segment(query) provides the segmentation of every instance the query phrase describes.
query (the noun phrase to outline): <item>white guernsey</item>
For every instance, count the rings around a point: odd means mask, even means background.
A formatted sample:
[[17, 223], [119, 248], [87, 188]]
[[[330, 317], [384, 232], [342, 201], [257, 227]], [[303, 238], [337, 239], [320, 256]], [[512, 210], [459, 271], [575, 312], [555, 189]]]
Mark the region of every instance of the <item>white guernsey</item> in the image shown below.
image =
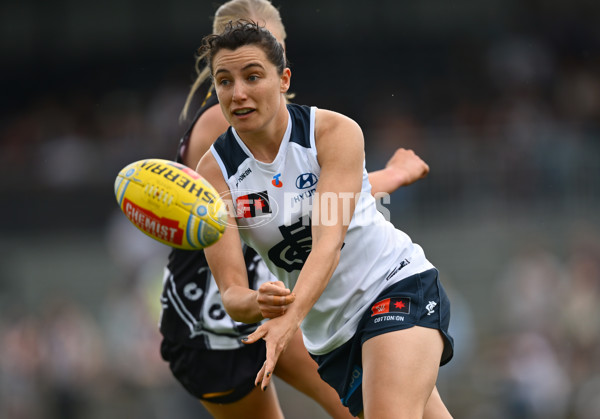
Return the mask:
[[[311, 229], [312, 203], [320, 174], [315, 143], [315, 107], [288, 105], [289, 119], [287, 129], [276, 158], [270, 163], [257, 161], [232, 127], [211, 148], [231, 191], [230, 199], [235, 207], [237, 222], [242, 239], [259, 253], [271, 271], [292, 290], [303, 265], [311, 250]], [[371, 195], [367, 173], [364, 167], [362, 189], [353, 214], [348, 214], [349, 226], [341, 252], [340, 261], [328, 285], [301, 325], [306, 347], [313, 354], [318, 355], [326, 353], [340, 346], [352, 337], [361, 316], [381, 291], [406, 277], [433, 268], [419, 245], [413, 243], [407, 235], [393, 226], [377, 209], [375, 200]], [[328, 222], [327, 218], [321, 217], [321, 222]]]

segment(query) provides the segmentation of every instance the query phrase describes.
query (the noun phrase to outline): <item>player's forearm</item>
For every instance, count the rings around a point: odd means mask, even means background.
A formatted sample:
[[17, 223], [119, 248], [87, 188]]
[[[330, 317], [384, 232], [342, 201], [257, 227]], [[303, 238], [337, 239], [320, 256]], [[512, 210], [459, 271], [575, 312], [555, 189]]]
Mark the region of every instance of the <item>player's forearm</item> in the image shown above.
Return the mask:
[[231, 286], [224, 291], [221, 296], [225, 309], [232, 319], [245, 323], [255, 323], [261, 321], [263, 318], [260, 312], [256, 297], [257, 295], [257, 291], [241, 286]]
[[294, 303], [290, 305], [289, 310], [290, 315], [294, 316], [299, 325], [322, 294], [325, 289], [339, 262], [341, 245], [329, 243], [322, 243], [320, 244], [314, 244], [311, 252], [304, 265], [294, 288], [295, 299]]

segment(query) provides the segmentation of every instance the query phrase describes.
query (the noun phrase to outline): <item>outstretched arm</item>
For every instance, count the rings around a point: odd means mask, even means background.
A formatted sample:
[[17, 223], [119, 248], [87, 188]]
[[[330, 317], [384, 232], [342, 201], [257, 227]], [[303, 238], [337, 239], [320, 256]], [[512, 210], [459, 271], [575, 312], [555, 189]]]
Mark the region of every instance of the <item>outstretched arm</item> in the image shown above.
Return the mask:
[[386, 164], [385, 168], [369, 173], [369, 178], [372, 188], [371, 193], [374, 195], [381, 192], [390, 194], [400, 187], [409, 185], [426, 176], [429, 172], [429, 167], [413, 150], [398, 148]]

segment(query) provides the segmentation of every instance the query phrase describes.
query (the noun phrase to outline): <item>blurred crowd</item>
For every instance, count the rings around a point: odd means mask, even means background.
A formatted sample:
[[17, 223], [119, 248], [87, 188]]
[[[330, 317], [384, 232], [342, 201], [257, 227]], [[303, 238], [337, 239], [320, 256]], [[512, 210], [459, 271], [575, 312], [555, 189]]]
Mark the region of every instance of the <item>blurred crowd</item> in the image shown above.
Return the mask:
[[574, 244], [570, 242], [566, 257], [562, 258], [537, 243], [527, 246], [508, 263], [505, 270], [492, 287], [491, 309], [497, 312], [495, 320], [490, 326], [493, 331], [485, 342], [485, 347], [475, 365], [478, 382], [491, 394], [500, 395], [503, 405], [499, 416], [483, 415], [479, 417], [552, 418], [592, 418], [600, 416], [600, 403], [596, 395], [600, 394], [600, 278], [600, 243], [597, 236], [581, 233]]
[[[298, 101], [319, 100], [315, 105], [332, 108], [355, 117], [365, 130], [368, 162], [375, 167], [384, 163], [398, 145], [413, 148], [432, 166], [432, 176], [422, 200], [440, 199], [449, 204], [490, 197], [499, 201], [526, 201], [540, 197], [570, 204], [573, 199], [596, 199], [598, 195], [599, 151], [600, 111], [600, 36], [581, 27], [582, 35], [566, 28], [561, 44], [540, 34], [508, 33], [482, 45], [472, 44], [429, 47], [436, 57], [422, 62], [424, 68], [418, 78], [404, 63], [412, 58], [407, 52], [401, 59], [390, 57], [390, 68], [399, 74], [392, 80], [372, 80], [367, 83], [369, 89], [362, 93], [353, 88], [353, 100], [346, 101], [347, 94], [332, 94], [336, 89], [346, 91], [348, 81], [342, 76], [338, 85], [316, 80], [311, 93], [298, 94]], [[56, 188], [65, 188], [104, 183], [129, 161], [149, 156], [173, 158], [176, 143], [187, 125], [179, 122], [179, 114], [189, 86], [192, 62], [179, 73], [163, 67], [164, 75], [143, 86], [122, 84], [94, 86], [84, 84], [75, 89], [45, 89], [21, 106], [9, 109], [0, 117], [0, 168], [5, 174], [21, 171], [18, 179], [0, 177], [6, 189], [39, 185]], [[468, 58], [459, 51], [462, 47], [470, 50]], [[439, 51], [440, 47], [450, 49], [443, 56]]]
[[[187, 92], [183, 77], [179, 84], [166, 82], [161, 86], [144, 91], [125, 87], [115, 90], [107, 86], [104, 91], [92, 91], [87, 95], [71, 91], [56, 92], [52, 91], [34, 98], [23, 111], [4, 118], [0, 135], [0, 162], [3, 172], [8, 173], [19, 170], [22, 174], [15, 185], [15, 179], [4, 179], [4, 188], [35, 187], [69, 189], [105, 183], [127, 163], [146, 157], [173, 158], [177, 142], [181, 133], [178, 117]], [[28, 167], [27, 171], [18, 169]]]
[[[98, 304], [93, 307], [69, 294], [65, 288], [43, 293], [35, 307], [28, 307], [23, 298], [2, 299], [0, 325], [0, 350], [3, 355], [0, 361], [0, 417], [10, 419], [54, 418], [58, 419], [93, 418], [167, 418], [168, 386], [174, 386], [168, 369], [160, 357], [158, 350], [160, 335], [157, 326], [160, 307], [158, 300], [161, 282], [160, 264], [166, 260], [165, 249], [136, 231], [124, 218], [113, 218], [119, 226], [109, 227], [107, 237], [102, 241], [110, 250], [107, 262], [117, 266], [118, 278], [108, 278], [105, 292], [97, 296]], [[159, 401], [153, 400], [152, 392], [164, 392]], [[132, 245], [129, 251], [123, 252], [127, 243]], [[51, 280], [52, 274], [43, 279]]]
[[[364, 79], [371, 91], [355, 103], [340, 104], [345, 112], [355, 115], [365, 130], [368, 167], [379, 168], [397, 147], [412, 148], [431, 165], [430, 177], [392, 197], [392, 205], [406, 217], [434, 218], [443, 213], [446, 220], [469, 226], [469, 220], [484, 212], [505, 222], [529, 214], [533, 222], [558, 212], [564, 225], [547, 225], [547, 234], [557, 231], [554, 243], [529, 241], [515, 229], [511, 247], [498, 255], [504, 258], [493, 276], [476, 280], [486, 284], [476, 296], [455, 272], [448, 285], [454, 303], [452, 330], [457, 340], [457, 357], [441, 374], [439, 387], [456, 418], [590, 419], [600, 417], [600, 228], [596, 221], [562, 241], [559, 232], [576, 224], [576, 217], [599, 213], [600, 197], [600, 39], [596, 30], [564, 26], [565, 30], [554, 38], [534, 33], [516, 33], [496, 38], [462, 64], [463, 54], [447, 60], [448, 67], [439, 69], [445, 79], [426, 78], [391, 88], [380, 81]], [[20, 278], [2, 278], [0, 289], [0, 417], [8, 419], [51, 418], [122, 418], [203, 417], [202, 409], [180, 390], [158, 354], [159, 293], [165, 248], [153, 246], [121, 217], [114, 218], [114, 202], [107, 202], [105, 219], [92, 220], [89, 227], [91, 236], [106, 235], [107, 262], [118, 266], [120, 275], [107, 282], [106, 293], [98, 296], [101, 309], [93, 310], [64, 292], [34, 308], [19, 304], [7, 284]], [[112, 185], [115, 174], [127, 163], [146, 157], [172, 158], [184, 127], [178, 120], [188, 87], [186, 77], [175, 77], [141, 90], [124, 86], [90, 91], [48, 91], [0, 117], [0, 190], [9, 193], [18, 189], [68, 191], [81, 196]], [[482, 236], [480, 242], [494, 241], [494, 237]]]

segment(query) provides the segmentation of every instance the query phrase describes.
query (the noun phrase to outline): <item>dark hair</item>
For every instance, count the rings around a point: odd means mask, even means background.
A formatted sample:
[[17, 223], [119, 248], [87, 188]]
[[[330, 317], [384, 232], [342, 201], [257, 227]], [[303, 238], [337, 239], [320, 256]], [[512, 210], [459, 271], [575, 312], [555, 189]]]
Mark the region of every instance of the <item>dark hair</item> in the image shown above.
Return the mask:
[[282, 74], [287, 65], [285, 54], [283, 47], [269, 31], [255, 22], [249, 20], [241, 19], [236, 21], [230, 21], [226, 26], [223, 32], [219, 34], [212, 34], [203, 38], [202, 43], [198, 51], [199, 55], [205, 59], [212, 75], [212, 62], [214, 57], [220, 50], [224, 49], [235, 50], [240, 47], [248, 45], [256, 45], [263, 49], [269, 61], [276, 66], [279, 74]]
[[[222, 32], [226, 25], [231, 21], [244, 18], [249, 19], [269, 25], [277, 34], [281, 42], [285, 40], [287, 35], [281, 17], [279, 10], [272, 4], [270, 0], [229, 0], [218, 8], [214, 16], [212, 33], [214, 34]], [[196, 54], [194, 67], [197, 75], [191, 87], [180, 115], [180, 121], [183, 122], [187, 117], [189, 109], [192, 104], [192, 100], [204, 82], [210, 78], [210, 69], [205, 65], [204, 60], [200, 55]], [[294, 95], [290, 93], [286, 93], [286, 98], [291, 99]], [[289, 60], [287, 63], [289, 67]]]

